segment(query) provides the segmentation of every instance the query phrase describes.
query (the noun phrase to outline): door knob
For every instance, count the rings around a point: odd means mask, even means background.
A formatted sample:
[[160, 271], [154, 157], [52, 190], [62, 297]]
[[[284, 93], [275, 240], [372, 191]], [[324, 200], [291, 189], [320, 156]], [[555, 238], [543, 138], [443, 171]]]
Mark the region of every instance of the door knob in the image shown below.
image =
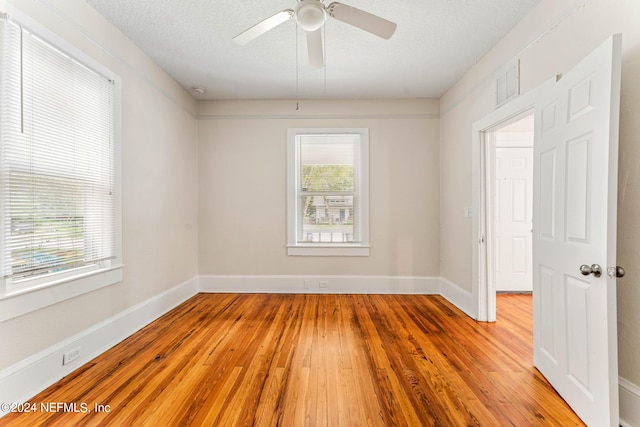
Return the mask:
[[594, 264], [590, 266], [589, 266], [585, 264], [580, 266], [580, 270], [581, 274], [587, 276], [591, 274], [592, 274], [596, 277], [600, 277], [602, 273], [602, 269], [601, 268], [598, 264]]
[[607, 273], [608, 277], [612, 279], [615, 278], [620, 278], [624, 277], [626, 273], [624, 269], [620, 266], [615, 266], [617, 267], [610, 267], [607, 269]]

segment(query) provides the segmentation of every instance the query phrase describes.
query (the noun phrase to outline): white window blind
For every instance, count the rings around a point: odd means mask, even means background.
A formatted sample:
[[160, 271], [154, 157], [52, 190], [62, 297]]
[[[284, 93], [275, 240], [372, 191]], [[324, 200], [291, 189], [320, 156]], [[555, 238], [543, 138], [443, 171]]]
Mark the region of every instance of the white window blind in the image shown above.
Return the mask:
[[0, 211], [2, 263], [2, 276], [10, 282], [99, 263], [115, 257], [114, 118], [114, 86], [112, 81], [47, 43], [12, 20], [0, 19], [2, 38], [0, 48]]

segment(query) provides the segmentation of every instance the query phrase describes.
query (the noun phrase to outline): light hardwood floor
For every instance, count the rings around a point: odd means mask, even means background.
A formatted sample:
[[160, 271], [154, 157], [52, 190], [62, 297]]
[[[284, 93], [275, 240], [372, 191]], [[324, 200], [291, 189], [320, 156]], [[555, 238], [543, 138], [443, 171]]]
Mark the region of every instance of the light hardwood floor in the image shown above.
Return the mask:
[[[532, 330], [531, 297], [526, 295], [498, 295], [498, 321], [493, 324], [475, 322], [439, 296], [349, 295], [199, 294], [31, 399], [37, 405], [51, 402], [76, 403], [79, 413], [42, 411], [8, 415], [0, 420], [0, 425], [229, 426], [471, 426], [584, 425], [532, 365]], [[95, 411], [95, 405], [102, 405], [103, 411]]]

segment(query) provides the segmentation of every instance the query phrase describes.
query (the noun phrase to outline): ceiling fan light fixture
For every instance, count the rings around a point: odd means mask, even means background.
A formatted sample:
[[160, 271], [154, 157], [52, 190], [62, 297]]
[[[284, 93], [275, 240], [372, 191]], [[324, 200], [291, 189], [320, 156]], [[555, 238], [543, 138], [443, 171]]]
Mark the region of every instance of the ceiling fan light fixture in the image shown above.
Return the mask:
[[301, 28], [306, 31], [315, 31], [322, 27], [326, 18], [325, 8], [319, 0], [301, 0], [296, 7], [295, 10], [296, 21]]
[[236, 43], [243, 45], [285, 22], [295, 17], [297, 25], [306, 32], [309, 65], [315, 68], [321, 68], [325, 65], [324, 54], [323, 26], [328, 16], [387, 40], [394, 34], [397, 26], [395, 23], [360, 9], [335, 1], [326, 6], [321, 0], [297, 0], [297, 5], [292, 9], [285, 9], [259, 22], [233, 38]]

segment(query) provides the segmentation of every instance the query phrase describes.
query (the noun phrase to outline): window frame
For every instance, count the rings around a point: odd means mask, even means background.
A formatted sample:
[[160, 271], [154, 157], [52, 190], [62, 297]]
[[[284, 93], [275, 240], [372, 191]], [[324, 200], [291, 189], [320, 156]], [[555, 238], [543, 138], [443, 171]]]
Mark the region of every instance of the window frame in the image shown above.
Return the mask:
[[[370, 252], [369, 235], [369, 128], [289, 128], [287, 132], [287, 256], [369, 256]], [[302, 195], [298, 184], [299, 164], [299, 144], [296, 136], [310, 134], [330, 135], [335, 134], [360, 134], [359, 158], [354, 160], [359, 162], [359, 179], [356, 183], [356, 194], [359, 202], [354, 201], [354, 209], [358, 206], [361, 210], [356, 215], [359, 219], [357, 232], [360, 238], [360, 242], [348, 243], [303, 243], [298, 241], [302, 220], [298, 200]]]
[[[39, 275], [8, 284], [4, 278], [0, 278], [0, 322], [8, 320], [92, 291], [121, 282], [123, 277], [122, 242], [121, 143], [121, 97], [122, 81], [120, 77], [93, 58], [8, 3], [5, 11], [0, 11], [0, 19], [12, 20], [76, 61], [102, 75], [113, 82], [113, 165], [115, 198], [114, 203], [115, 241], [114, 258], [96, 263], [49, 274]], [[4, 241], [4, 232], [0, 227], [0, 241]]]

